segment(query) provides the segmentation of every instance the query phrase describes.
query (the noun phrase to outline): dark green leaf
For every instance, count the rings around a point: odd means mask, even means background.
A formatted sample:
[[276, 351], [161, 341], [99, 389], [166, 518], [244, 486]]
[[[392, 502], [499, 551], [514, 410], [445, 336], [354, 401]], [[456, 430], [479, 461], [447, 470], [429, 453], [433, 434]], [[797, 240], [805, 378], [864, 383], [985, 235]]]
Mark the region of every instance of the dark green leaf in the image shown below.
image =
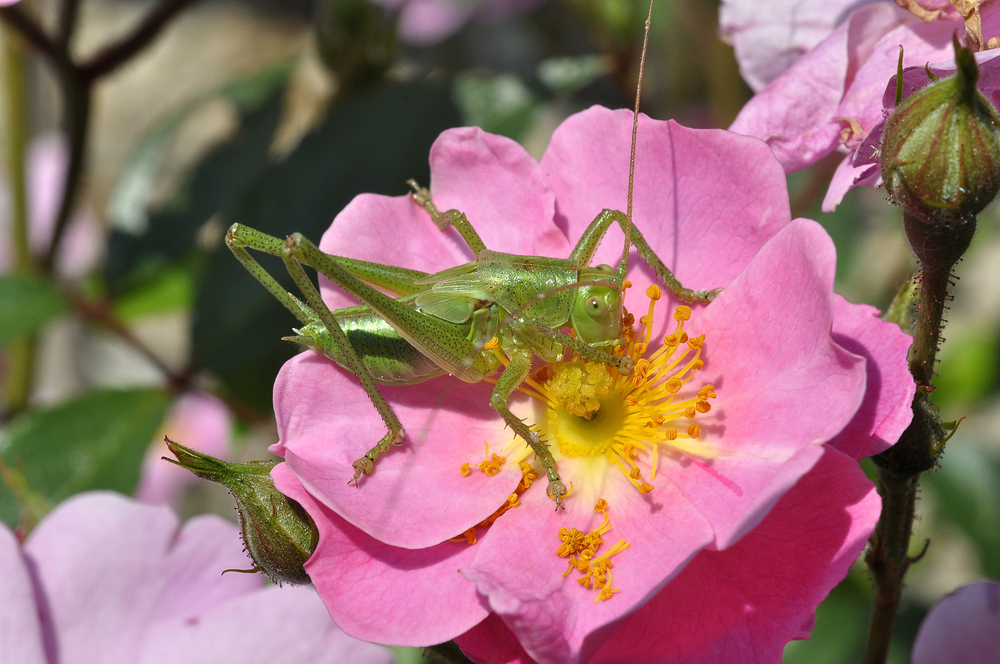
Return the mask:
[[[108, 489], [130, 494], [136, 485], [143, 456], [162, 421], [171, 398], [167, 393], [158, 389], [98, 390], [51, 408], [28, 412], [10, 423], [0, 440], [0, 456], [8, 466], [22, 469], [31, 488], [55, 503], [83, 490]], [[19, 507], [7, 488], [0, 484], [0, 519], [11, 526], [18, 521]]]
[[[285, 161], [262, 169], [234, 204], [221, 210], [225, 225], [235, 221], [282, 238], [296, 230], [317, 241], [335, 217], [355, 195], [364, 192], [400, 195], [407, 192], [406, 179], [413, 178], [425, 183], [429, 180], [428, 154], [430, 146], [442, 130], [459, 123], [458, 114], [445, 88], [411, 84], [393, 84], [353, 98], [331, 111], [322, 125], [304, 139]], [[204, 275], [195, 314], [193, 352], [195, 365], [215, 371], [233, 395], [261, 409], [270, 409], [272, 383], [279, 366], [297, 350], [279, 338], [288, 334], [297, 321], [266, 292], [226, 250], [213, 254]], [[280, 261], [264, 255], [260, 262], [290, 289], [291, 284]]]
[[65, 301], [49, 282], [39, 277], [12, 274], [0, 276], [0, 348], [27, 336], [49, 320], [66, 309]]

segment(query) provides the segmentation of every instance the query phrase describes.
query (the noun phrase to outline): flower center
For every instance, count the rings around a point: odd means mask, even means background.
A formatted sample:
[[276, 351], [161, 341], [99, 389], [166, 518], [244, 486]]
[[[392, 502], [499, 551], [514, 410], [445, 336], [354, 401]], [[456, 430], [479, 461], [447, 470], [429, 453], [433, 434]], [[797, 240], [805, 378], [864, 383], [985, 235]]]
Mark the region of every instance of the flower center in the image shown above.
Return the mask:
[[636, 366], [633, 374], [626, 376], [608, 370], [605, 365], [573, 358], [547, 366], [527, 381], [522, 390], [547, 404], [545, 436], [564, 457], [604, 457], [626, 475], [639, 492], [648, 493], [655, 487], [646, 480], [637, 462], [641, 454], [648, 458], [649, 480], [655, 479], [660, 447], [677, 454], [705, 458], [717, 454], [713, 449], [699, 442], [701, 431], [694, 418], [711, 410], [709, 400], [717, 396], [710, 383], [695, 392], [685, 388], [704, 364], [701, 358], [705, 336], [690, 337], [684, 328], [691, 315], [690, 307], [680, 306], [674, 311], [675, 331], [664, 338], [661, 346], [647, 356], [650, 349], [656, 302], [662, 297], [659, 287], [652, 285], [645, 291], [650, 300], [647, 314], [640, 318], [641, 327], [638, 332], [630, 330], [632, 315], [626, 314], [626, 344], [614, 349], [615, 356], [629, 355]]

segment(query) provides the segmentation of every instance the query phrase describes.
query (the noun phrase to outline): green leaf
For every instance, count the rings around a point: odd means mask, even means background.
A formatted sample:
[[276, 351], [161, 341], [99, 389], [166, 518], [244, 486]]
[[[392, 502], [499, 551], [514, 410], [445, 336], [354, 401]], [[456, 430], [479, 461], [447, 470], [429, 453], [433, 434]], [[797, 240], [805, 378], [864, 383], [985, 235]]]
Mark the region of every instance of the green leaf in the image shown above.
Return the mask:
[[[11, 422], [0, 439], [0, 456], [6, 464], [23, 472], [32, 489], [55, 504], [79, 492], [97, 489], [108, 489], [131, 494], [136, 486], [143, 457], [163, 419], [172, 397], [161, 389], [143, 389], [95, 391], [54, 407], [29, 412]], [[6, 486], [0, 485], [0, 520], [12, 526], [19, 520], [20, 508]]]
[[0, 348], [29, 335], [45, 323], [65, 310], [66, 304], [62, 297], [49, 282], [39, 277], [20, 274], [0, 275]]

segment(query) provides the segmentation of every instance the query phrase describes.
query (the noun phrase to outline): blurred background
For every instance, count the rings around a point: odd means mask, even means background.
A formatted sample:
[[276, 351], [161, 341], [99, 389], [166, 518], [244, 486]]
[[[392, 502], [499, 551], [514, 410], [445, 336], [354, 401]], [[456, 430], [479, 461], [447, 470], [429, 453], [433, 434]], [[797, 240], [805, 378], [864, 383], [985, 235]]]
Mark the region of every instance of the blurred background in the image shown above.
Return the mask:
[[[237, 221], [280, 237], [297, 230], [317, 241], [337, 213], [359, 192], [404, 195], [408, 178], [428, 183], [428, 148], [443, 129], [471, 124], [512, 137], [540, 158], [555, 127], [566, 117], [595, 103], [614, 108], [633, 105], [646, 0], [201, 0], [26, 0], [2, 15], [0, 234], [0, 461], [0, 520], [24, 532], [53, 504], [84, 489], [108, 488], [177, 506], [187, 515], [213, 510], [235, 518], [224, 490], [192, 482], [159, 460], [163, 434], [206, 452], [235, 459], [264, 458], [277, 437], [270, 402], [274, 376], [297, 348], [280, 340], [296, 322], [250, 277], [222, 244], [226, 227]], [[911, 569], [890, 662], [905, 663], [916, 629], [931, 603], [976, 577], [1000, 578], [1000, 242], [993, 207], [983, 217], [973, 246], [959, 267], [934, 397], [946, 421], [964, 418], [937, 471], [924, 475], [913, 549], [932, 539], [927, 555]], [[727, 127], [749, 96], [730, 47], [719, 38], [715, 0], [670, 0], [655, 7], [641, 104], [645, 113], [696, 127]], [[833, 215], [818, 208], [839, 154], [789, 178], [793, 215], [818, 219], [838, 246], [838, 290], [851, 300], [885, 307], [912, 269], [897, 213], [877, 190], [855, 189]], [[787, 646], [786, 663], [859, 661], [871, 597], [863, 566], [858, 565], [820, 608], [812, 639]], [[399, 648], [399, 662], [420, 662], [420, 652]], [[280, 262], [264, 264], [281, 277]]]

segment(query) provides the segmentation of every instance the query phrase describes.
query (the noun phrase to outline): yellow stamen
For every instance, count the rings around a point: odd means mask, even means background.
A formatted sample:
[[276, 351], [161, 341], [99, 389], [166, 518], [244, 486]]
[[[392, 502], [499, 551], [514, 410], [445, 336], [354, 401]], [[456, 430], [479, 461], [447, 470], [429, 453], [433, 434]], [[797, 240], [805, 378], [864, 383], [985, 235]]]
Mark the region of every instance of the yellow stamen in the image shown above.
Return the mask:
[[604, 517], [602, 524], [587, 534], [575, 528], [560, 528], [559, 537], [562, 543], [556, 552], [559, 557], [568, 558], [568, 567], [562, 576], [567, 577], [574, 569], [583, 575], [576, 580], [583, 588], [599, 590], [595, 602], [604, 601], [620, 590], [611, 587], [611, 574], [610, 570], [613, 565], [611, 558], [629, 547], [630, 543], [622, 539], [604, 553], [597, 555], [604, 542], [602, 536], [611, 529], [611, 519], [607, 512], [608, 503], [602, 498], [597, 501], [595, 512], [601, 513]]

